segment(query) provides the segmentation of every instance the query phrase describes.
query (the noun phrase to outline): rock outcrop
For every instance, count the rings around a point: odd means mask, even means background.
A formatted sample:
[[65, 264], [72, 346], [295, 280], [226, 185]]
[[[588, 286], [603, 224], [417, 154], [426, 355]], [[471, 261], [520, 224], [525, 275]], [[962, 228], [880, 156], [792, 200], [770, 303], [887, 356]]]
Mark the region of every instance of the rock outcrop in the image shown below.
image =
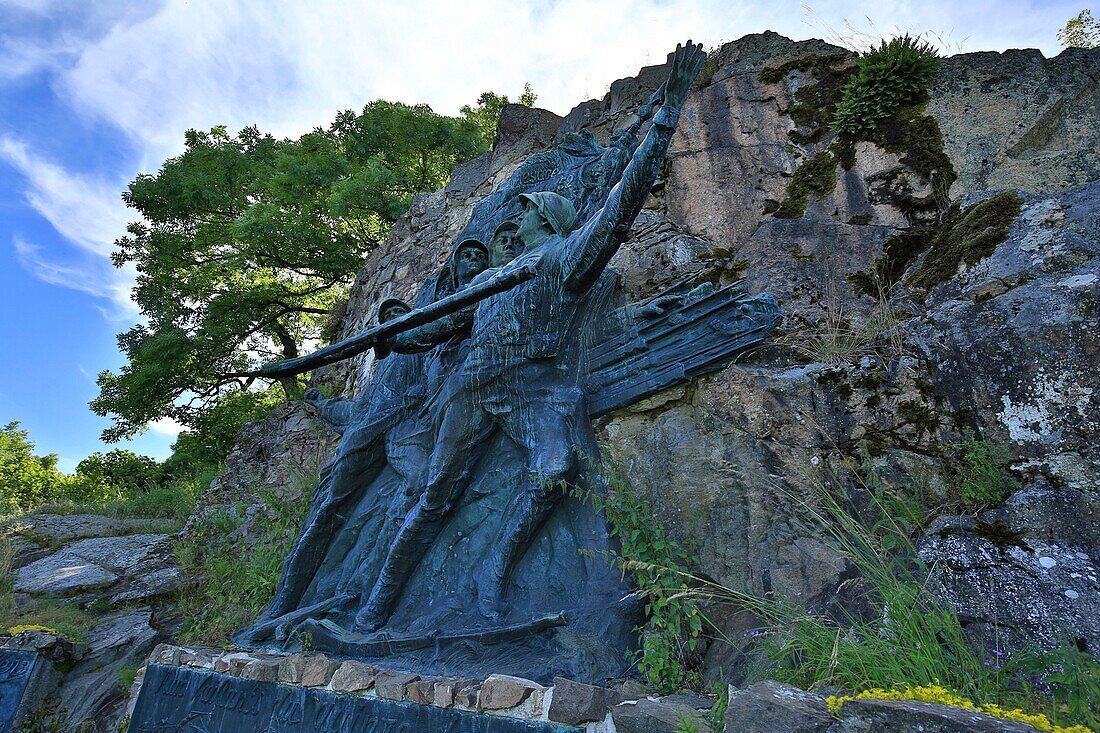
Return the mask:
[[[1100, 158], [1100, 51], [1070, 50], [1051, 60], [1031, 50], [960, 55], [943, 60], [926, 104], [894, 143], [859, 142], [844, 163], [825, 169], [827, 193], [808, 196], [802, 213], [787, 205], [795, 172], [828, 153], [833, 138], [824, 115], [855, 56], [821, 41], [797, 42], [766, 32], [723, 45], [689, 98], [661, 180], [612, 266], [621, 272], [629, 297], [644, 297], [685, 276], [728, 282], [744, 277], [748, 290], [773, 292], [785, 310], [785, 332], [775, 345], [738, 364], [603, 418], [597, 428], [603, 447], [652, 505], [675, 539], [698, 552], [698, 569], [738, 592], [775, 593], [822, 609], [844, 601], [837, 588], [852, 569], [807, 522], [798, 502], [823, 489], [859, 494], [853, 461], [895, 487], [939, 496], [946, 514], [958, 514], [956, 446], [977, 439], [1002, 451], [1021, 489], [990, 504], [978, 523], [927, 532], [920, 552], [938, 568], [938, 592], [981, 634], [1003, 623], [1052, 645], [1076, 634], [1096, 650], [1098, 526], [1097, 429], [1100, 418], [1100, 287]], [[475, 204], [532, 152], [548, 147], [567, 132], [588, 127], [604, 142], [667, 73], [660, 65], [613, 84], [606, 98], [583, 103], [564, 117], [513, 105], [504, 110], [494, 150], [457, 168], [447, 188], [417, 198], [385, 244], [370, 255], [352, 289], [343, 336], [366, 328], [383, 298], [411, 298], [420, 282], [437, 269]], [[248, 432], [207, 502], [224, 503], [251, 495], [256, 481], [275, 491], [291, 484], [273, 454], [323, 455], [332, 438], [301, 426], [303, 407], [291, 406]], [[367, 353], [315, 375], [320, 384], [354, 398], [370, 374], [373, 356]], [[710, 649], [709, 671], [737, 680], [741, 664], [736, 651]], [[969, 208], [1008, 190], [1005, 221], [987, 221]], [[1073, 578], [1037, 578], [1033, 562], [1057, 557]], [[1013, 546], [995, 548], [983, 527], [995, 524]], [[1043, 635], [1035, 630], [1055, 616], [1070, 620], [1067, 628]], [[948, 190], [958, 210], [935, 196]], [[1008, 234], [1001, 242], [993, 234], [1002, 223]], [[283, 449], [293, 433], [299, 449]]]

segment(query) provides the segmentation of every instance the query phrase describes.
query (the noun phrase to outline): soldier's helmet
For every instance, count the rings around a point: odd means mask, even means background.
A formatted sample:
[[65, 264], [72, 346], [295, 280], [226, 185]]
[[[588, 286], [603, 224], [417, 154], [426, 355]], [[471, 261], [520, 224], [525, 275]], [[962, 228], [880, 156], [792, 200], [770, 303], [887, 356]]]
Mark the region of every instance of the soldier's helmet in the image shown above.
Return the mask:
[[554, 232], [560, 236], [565, 236], [570, 232], [576, 222], [577, 214], [576, 208], [569, 199], [556, 193], [548, 191], [520, 194], [520, 200], [529, 202], [535, 206], [543, 217], [550, 225]]
[[[413, 310], [405, 301], [394, 298], [390, 298], [382, 301], [378, 308], [377, 317], [379, 324], [383, 323]], [[402, 310], [401, 314], [390, 314], [395, 310]]]

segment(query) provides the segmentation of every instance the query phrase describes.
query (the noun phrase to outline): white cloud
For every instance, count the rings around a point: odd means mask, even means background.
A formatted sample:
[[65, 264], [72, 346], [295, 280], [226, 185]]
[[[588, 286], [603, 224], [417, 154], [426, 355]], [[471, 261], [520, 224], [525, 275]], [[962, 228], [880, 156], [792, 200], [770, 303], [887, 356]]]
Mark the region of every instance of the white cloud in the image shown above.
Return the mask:
[[[1064, 2], [1036, 5], [1025, 0], [976, 0], [968, 4], [823, 0], [814, 3], [810, 16], [797, 0], [733, 5], [726, 0], [558, 0], [548, 3], [495, 0], [459, 4], [450, 0], [317, 0], [309, 4], [291, 0], [228, 0], [215, 4], [174, 0], [110, 4], [50, 1], [33, 14], [30, 1], [1, 0], [12, 12], [46, 19], [30, 22], [0, 49], [0, 60], [14, 58], [16, 72], [49, 67], [54, 92], [91, 124], [107, 124], [124, 132], [137, 153], [137, 162], [117, 180], [75, 175], [63, 165], [43, 159], [14, 137], [0, 138], [0, 155], [28, 178], [27, 202], [76, 247], [103, 259], [131, 216], [118, 198], [126, 180], [143, 171], [155, 171], [166, 158], [183, 150], [183, 130], [225, 124], [233, 131], [251, 123], [278, 135], [295, 136], [332, 120], [339, 109], [358, 108], [375, 98], [430, 103], [438, 112], [453, 113], [486, 89], [517, 95], [526, 81], [532, 83], [541, 105], [562, 115], [577, 103], [603, 94], [611, 82], [664, 59], [676, 42], [691, 38], [710, 46], [769, 28], [795, 38], [820, 37], [831, 28], [846, 36], [845, 20], [871, 32], [935, 31], [970, 50], [1041, 45], [1047, 53], [1056, 52], [1055, 31], [1076, 11]], [[33, 249], [24, 243], [23, 262], [41, 277], [124, 302], [129, 281], [123, 272], [113, 281], [97, 272], [90, 286], [79, 279], [88, 258], [75, 263], [65, 253]], [[33, 33], [39, 26], [53, 28], [53, 33]]]
[[150, 423], [148, 427], [152, 432], [171, 437], [177, 437], [186, 428], [172, 418], [166, 417]]
[[35, 154], [23, 143], [10, 137], [0, 137], [0, 159], [4, 159], [24, 176], [28, 184], [25, 194], [27, 203], [69, 241], [91, 253], [105, 257], [109, 255], [115, 239], [125, 233], [127, 224], [131, 217], [120, 197], [124, 183], [99, 180], [76, 173]]
[[135, 279], [131, 268], [115, 269], [108, 260], [79, 252], [54, 252], [47, 254], [42, 247], [16, 235], [11, 242], [21, 266], [41, 281], [86, 293], [110, 301], [112, 307], [99, 309], [108, 320], [133, 323], [141, 314], [129, 296]]
[[0, 137], [0, 157], [22, 174], [28, 186], [23, 194], [28, 205], [51, 224], [64, 239], [65, 245], [47, 248], [14, 235], [12, 243], [19, 261], [25, 269], [43, 281], [81, 291], [110, 301], [111, 307], [100, 309], [111, 321], [134, 321], [139, 311], [130, 298], [135, 276], [133, 266], [116, 269], [108, 259], [115, 239], [125, 234], [127, 223], [132, 217], [120, 199], [121, 183], [112, 183], [75, 173], [30, 151], [25, 144], [10, 137]]

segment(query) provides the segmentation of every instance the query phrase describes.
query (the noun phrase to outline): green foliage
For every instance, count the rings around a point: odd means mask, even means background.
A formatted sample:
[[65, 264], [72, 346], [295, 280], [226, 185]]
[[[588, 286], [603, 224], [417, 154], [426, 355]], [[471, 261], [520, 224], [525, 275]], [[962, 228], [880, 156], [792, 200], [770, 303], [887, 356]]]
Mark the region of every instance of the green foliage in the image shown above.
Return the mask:
[[119, 684], [123, 691], [128, 691], [136, 678], [139, 667], [136, 665], [125, 665], [118, 668], [117, 672]]
[[957, 275], [961, 263], [971, 267], [984, 257], [989, 256], [1007, 237], [1013, 222], [1021, 210], [1022, 201], [1013, 191], [1005, 191], [991, 198], [964, 209], [957, 203], [953, 204], [945, 216], [925, 258], [908, 280], [908, 284], [927, 291]]
[[817, 532], [858, 571], [859, 582], [848, 581], [848, 592], [861, 594], [864, 602], [848, 605], [877, 610], [866, 617], [843, 609], [834, 614], [816, 613], [790, 600], [749, 595], [696, 576], [683, 575], [690, 597], [751, 612], [761, 621], [761, 629], [745, 635], [754, 639], [759, 662], [751, 669], [749, 682], [769, 677], [808, 689], [830, 686], [852, 691], [903, 689], [939, 685], [978, 703], [1042, 712], [1060, 725], [1084, 722], [1095, 726], [1097, 703], [1100, 698], [1100, 665], [1091, 655], [1071, 645], [1049, 652], [1028, 649], [1009, 656], [1000, 650], [978, 650], [970, 643], [954, 613], [940, 605], [927, 588], [928, 569], [921, 564], [910, 539], [915, 530], [912, 519], [921, 507], [902, 494], [889, 496], [882, 485], [862, 481], [874, 471], [864, 468], [855, 474], [871, 504], [858, 512], [846, 507], [824, 488], [815, 499], [788, 497], [801, 505], [805, 517]]
[[63, 495], [71, 481], [57, 469], [57, 456], [52, 454], [45, 456], [34, 455], [35, 445], [30, 439], [28, 431], [22, 429], [17, 421], [13, 421], [0, 430], [0, 516], [29, 508], [41, 502]]
[[282, 399], [277, 387], [264, 390], [241, 390], [225, 394], [218, 401], [195, 413], [188, 429], [180, 433], [172, 446], [174, 453], [165, 461], [163, 469], [166, 476], [179, 479], [190, 479], [195, 475], [219, 469], [232, 448], [238, 433], [245, 424], [258, 420], [270, 411]]
[[76, 475], [95, 484], [101, 485], [108, 491], [123, 495], [137, 494], [149, 492], [158, 486], [162, 477], [160, 464], [154, 459], [123, 449], [114, 449], [106, 453], [96, 452], [83, 460], [77, 465]]
[[[464, 105], [460, 108], [460, 112], [465, 119], [473, 123], [481, 135], [487, 147], [491, 146], [495, 138], [497, 127], [502, 109], [511, 102], [506, 95], [502, 95], [489, 91], [481, 93], [475, 106]], [[531, 108], [538, 99], [530, 84], [526, 83], [517, 103]]]
[[79, 463], [73, 475], [62, 474], [56, 467], [57, 456], [36, 456], [34, 443], [16, 421], [0, 430], [0, 516], [32, 511], [68, 514], [93, 513], [124, 517], [141, 517], [153, 519], [170, 519], [182, 524], [193, 507], [197, 493], [209, 483], [213, 475], [193, 472], [187, 476], [171, 476], [153, 459], [118, 449], [103, 453], [95, 453]]
[[1093, 730], [1100, 730], [1100, 664], [1087, 650], [1079, 648], [1076, 643], [1066, 643], [1052, 650], [1030, 649], [1008, 660], [1010, 669], [1024, 677], [1036, 679], [1049, 696], [1048, 717], [1054, 720], [1083, 723]]
[[1084, 9], [1076, 16], [1070, 19], [1057, 35], [1059, 43], [1065, 47], [1090, 48], [1100, 47], [1100, 21], [1093, 18], [1090, 9]]
[[[134, 297], [145, 318], [118, 338], [128, 361], [117, 373], [106, 371], [99, 375], [100, 394], [92, 402], [93, 411], [114, 420], [103, 436], [109, 442], [137, 434], [152, 421], [167, 416], [192, 427], [198, 412], [233, 392], [250, 388], [253, 370], [266, 360], [296, 357], [302, 344], [318, 338], [333, 307], [343, 298], [366, 253], [379, 243], [416, 194], [445, 185], [455, 164], [483, 152], [488, 145], [473, 120], [438, 116], [429, 107], [375, 101], [358, 113], [342, 111], [331, 125], [293, 140], [279, 140], [250, 126], [231, 136], [224, 127], [186, 132], [184, 153], [166, 162], [156, 175], [138, 175], [122, 197], [140, 218], [116, 244], [115, 265], [135, 267], [138, 273]], [[290, 377], [280, 382], [287, 397], [296, 395], [300, 384]]]
[[774, 216], [778, 218], [799, 218], [804, 215], [811, 195], [820, 199], [835, 189], [838, 158], [830, 151], [826, 151], [798, 165], [788, 185], [785, 196]]
[[687, 669], [687, 658], [696, 647], [703, 619], [694, 601], [685, 595], [684, 578], [691, 560], [690, 555], [663, 530], [647, 502], [631, 490], [620, 472], [613, 470], [609, 477], [609, 489], [606, 494], [588, 493], [583, 496], [606, 518], [611, 535], [620, 541], [618, 561], [624, 571], [630, 573], [638, 587], [637, 594], [645, 600], [645, 612], [649, 621], [641, 628], [642, 648], [637, 661], [638, 668], [644, 679], [659, 691], [671, 692], [697, 682], [697, 676]]
[[1004, 448], [984, 439], [966, 435], [962, 440], [946, 446], [955, 478], [955, 494], [953, 498], [964, 511], [976, 512], [1002, 503], [1017, 486], [1015, 482], [1007, 472], [1009, 454]]
[[729, 695], [729, 685], [723, 681], [714, 685], [715, 700], [711, 708], [707, 713], [705, 717], [708, 725], [711, 731], [719, 732], [724, 730], [725, 726], [725, 714], [730, 702]]
[[25, 602], [16, 603], [10, 588], [5, 589], [0, 586], [0, 634], [19, 626], [37, 626], [46, 627], [75, 641], [85, 641], [95, 622], [94, 616], [69, 600], [49, 598], [36, 599], [29, 605]]
[[284, 559], [308, 511], [313, 483], [304, 473], [300, 482], [301, 496], [297, 501], [284, 501], [272, 495], [264, 495], [264, 510], [250, 524], [244, 537], [234, 540], [230, 536], [239, 530], [245, 519], [238, 513], [220, 510], [202, 519], [176, 546], [177, 561], [184, 579], [183, 590], [179, 596], [179, 610], [186, 622], [179, 638], [186, 643], [200, 643], [206, 645], [227, 645], [232, 632], [244, 627], [261, 613], [274, 595]]
[[845, 86], [842, 100], [836, 109], [832, 122], [834, 129], [852, 135], [868, 130], [874, 130], [878, 124], [903, 107], [923, 102], [938, 63], [937, 53], [934, 47], [918, 38], [907, 34], [882, 42], [880, 46], [862, 55], [858, 62], [859, 72]]

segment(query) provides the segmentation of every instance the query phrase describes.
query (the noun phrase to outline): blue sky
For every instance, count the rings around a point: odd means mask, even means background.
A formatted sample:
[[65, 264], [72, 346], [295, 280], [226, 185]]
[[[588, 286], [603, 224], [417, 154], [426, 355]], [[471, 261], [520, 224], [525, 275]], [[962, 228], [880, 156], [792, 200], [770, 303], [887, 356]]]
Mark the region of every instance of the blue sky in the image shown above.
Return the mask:
[[[86, 403], [96, 395], [95, 374], [122, 365], [114, 336], [140, 318], [128, 297], [133, 274], [110, 266], [110, 248], [131, 218], [119, 194], [138, 172], [151, 172], [182, 149], [184, 130], [224, 124], [235, 130], [251, 123], [278, 135], [297, 136], [375, 98], [427, 103], [440, 112], [452, 114], [487, 88], [515, 96], [530, 81], [542, 106], [562, 114], [579, 101], [603, 94], [611, 82], [663, 58], [676, 42], [690, 38], [710, 46], [769, 28], [794, 38], [841, 36], [857, 41], [855, 30], [877, 37], [900, 29], [938, 34], [953, 52], [1037, 47], [1049, 56], [1057, 53], [1056, 30], [1085, 6], [1077, 2], [878, 2], [864, 1], [811, 3], [812, 12], [798, 2], [736, 3], [711, 0], [558, 0], [531, 4], [516, 0], [401, 2], [197, 0], [86, 1], [0, 0], [0, 313], [0, 424], [19, 419], [41, 451], [58, 453], [66, 471], [91, 452], [105, 449], [98, 436], [107, 421], [92, 414]], [[176, 427], [168, 422], [154, 426], [128, 447], [158, 458], [167, 457]]]

